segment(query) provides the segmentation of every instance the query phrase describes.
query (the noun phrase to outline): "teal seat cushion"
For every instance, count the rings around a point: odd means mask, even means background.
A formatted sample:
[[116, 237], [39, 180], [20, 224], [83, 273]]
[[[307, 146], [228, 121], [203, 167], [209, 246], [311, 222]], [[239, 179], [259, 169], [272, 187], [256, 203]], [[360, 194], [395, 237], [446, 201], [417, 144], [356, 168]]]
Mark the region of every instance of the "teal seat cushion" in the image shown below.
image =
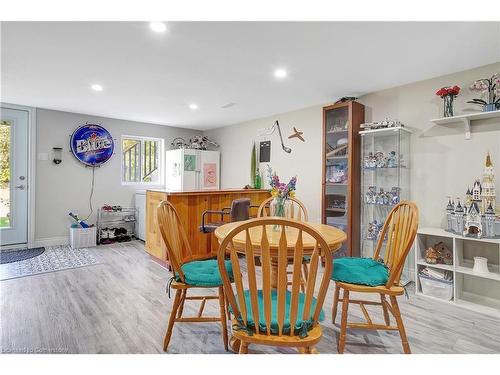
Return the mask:
[[[312, 299], [310, 313], [307, 320], [302, 319], [304, 309], [305, 297], [305, 293], [299, 293], [299, 299], [297, 313], [297, 319], [295, 325], [295, 331], [302, 337], [307, 336], [307, 331], [312, 328], [312, 319], [316, 306], [317, 302], [315, 298]], [[271, 309], [272, 313], [271, 318], [270, 330], [272, 334], [278, 334], [277, 301], [278, 295], [276, 290], [271, 290]], [[250, 290], [244, 290], [244, 296], [247, 313], [247, 327], [241, 327], [239, 328], [255, 331], [255, 322], [253, 318]], [[291, 325], [290, 316], [291, 292], [287, 291], [285, 299], [285, 315], [283, 327], [283, 334], [289, 334]], [[258, 290], [259, 326], [260, 331], [267, 331], [267, 327], [264, 312], [263, 290]], [[319, 317], [320, 321], [324, 320], [324, 313], [321, 309]], [[235, 301], [239, 301], [237, 295]], [[231, 306], [230, 308], [231, 313], [233, 313]], [[241, 325], [244, 321], [240, 321]]]
[[388, 269], [385, 265], [370, 258], [343, 257], [334, 260], [333, 265], [333, 271], [331, 279], [342, 282], [361, 285], [376, 286], [384, 285], [387, 283], [389, 275]]
[[[216, 259], [208, 259], [206, 260], [193, 261], [183, 264], [181, 267], [185, 277], [186, 284], [197, 286], [222, 286], [222, 281], [218, 266]], [[230, 260], [226, 260], [225, 265], [230, 278], [232, 281], [233, 277], [232, 265]], [[180, 282], [180, 278], [176, 274], [176, 280]]]

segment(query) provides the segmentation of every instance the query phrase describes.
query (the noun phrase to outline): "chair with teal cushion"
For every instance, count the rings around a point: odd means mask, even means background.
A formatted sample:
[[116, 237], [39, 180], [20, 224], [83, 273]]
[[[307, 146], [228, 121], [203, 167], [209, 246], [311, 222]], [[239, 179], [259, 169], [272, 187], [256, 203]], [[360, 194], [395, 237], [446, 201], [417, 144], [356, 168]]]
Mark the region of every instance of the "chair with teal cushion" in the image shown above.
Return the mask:
[[[176, 210], [170, 202], [162, 201], [157, 210], [159, 228], [167, 250], [168, 259], [174, 275], [171, 281], [170, 287], [176, 291], [175, 297], [169, 319], [163, 349], [167, 351], [172, 334], [174, 323], [179, 322], [220, 322], [222, 326], [223, 345], [228, 351], [228, 338], [226, 304], [222, 282], [217, 260], [210, 256], [200, 257], [193, 256], [187, 236]], [[182, 317], [185, 300], [196, 300], [202, 302], [197, 316], [193, 317]], [[204, 304], [209, 300], [218, 300], [220, 315], [216, 317], [203, 316]], [[187, 295], [188, 290], [194, 288], [218, 288], [218, 295]], [[231, 263], [227, 261], [228, 276], [231, 280], [233, 276]]]
[[[330, 280], [332, 265], [332, 256], [330, 248], [322, 235], [306, 223], [274, 217], [262, 217], [243, 222], [228, 233], [220, 245], [217, 258], [225, 292], [233, 317], [233, 348], [243, 354], [247, 353], [249, 344], [254, 344], [295, 348], [302, 353], [310, 353], [315, 351], [315, 347], [322, 337], [322, 331], [319, 323], [324, 317], [322, 307]], [[311, 253], [309, 275], [305, 287], [305, 292], [301, 294], [303, 255]], [[270, 248], [268, 235], [276, 226], [279, 230], [279, 241]], [[314, 239], [315, 247], [306, 251], [303, 247], [303, 238], [306, 234]], [[322, 256], [325, 260], [325, 268], [322, 274], [318, 272]], [[261, 267], [259, 273], [255, 264], [255, 257], [261, 258]], [[227, 265], [225, 257], [230, 253], [231, 269]], [[290, 283], [287, 271], [288, 266], [292, 269]], [[245, 246], [241, 245], [241, 238], [245, 238]], [[230, 270], [233, 270], [234, 282], [231, 278]], [[237, 236], [240, 242], [232, 240]]]
[[[303, 320], [303, 315], [306, 295], [303, 293], [299, 293], [298, 298], [297, 319], [295, 323], [295, 330], [298, 331], [302, 330], [304, 335], [306, 334], [310, 323], [310, 319]], [[278, 294], [276, 290], [271, 290], [271, 309], [270, 330], [272, 334], [278, 334], [279, 328], [277, 312]], [[264, 304], [263, 291], [258, 289], [257, 293], [259, 317], [259, 331], [267, 331], [266, 321], [264, 311]], [[285, 313], [283, 325], [283, 333], [288, 334], [290, 331], [290, 309], [292, 293], [287, 290], [285, 297]], [[255, 330], [255, 322], [252, 315], [251, 296], [250, 290], [244, 290], [244, 299], [247, 312], [247, 325], [250, 329]], [[306, 316], [311, 316], [315, 309], [317, 302], [316, 298], [313, 297], [311, 302], [310, 313]], [[321, 309], [318, 320], [323, 321], [325, 317], [324, 313]], [[230, 306], [230, 311], [232, 314], [232, 310]], [[236, 296], [236, 300], [238, 300], [238, 296]]]
[[[334, 261], [333, 266], [332, 278], [335, 282], [335, 290], [332, 311], [332, 321], [335, 322], [341, 289], [343, 291], [342, 302], [342, 315], [338, 350], [339, 354], [344, 352], [347, 328], [379, 330], [395, 330], [399, 331], [404, 352], [411, 353], [410, 348], [396, 297], [404, 294], [404, 288], [399, 285], [402, 270], [406, 259], [415, 238], [418, 226], [418, 208], [413, 202], [403, 201], [394, 207], [389, 214], [382, 229], [374, 254], [373, 258], [339, 258]], [[351, 323], [347, 321], [349, 304], [359, 305], [367, 323]], [[385, 324], [378, 324], [374, 323], [364, 305], [376, 305], [382, 307]], [[373, 300], [349, 299], [350, 292], [379, 294], [380, 302]], [[396, 325], [391, 325], [389, 313], [396, 319]], [[390, 303], [385, 299], [389, 295]]]
[[[208, 259], [204, 260], [198, 260], [185, 263], [180, 267], [184, 274], [185, 283], [192, 286], [207, 287], [217, 287], [222, 285], [222, 281], [216, 259]], [[226, 264], [231, 279], [233, 278], [231, 262], [227, 259]], [[177, 273], [176, 276], [176, 280], [181, 282], [181, 279]]]
[[331, 277], [334, 281], [338, 281], [360, 285], [377, 286], [384, 285], [387, 283], [389, 276], [388, 268], [382, 263], [371, 258], [365, 258], [346, 257], [340, 258], [334, 260], [333, 272]]

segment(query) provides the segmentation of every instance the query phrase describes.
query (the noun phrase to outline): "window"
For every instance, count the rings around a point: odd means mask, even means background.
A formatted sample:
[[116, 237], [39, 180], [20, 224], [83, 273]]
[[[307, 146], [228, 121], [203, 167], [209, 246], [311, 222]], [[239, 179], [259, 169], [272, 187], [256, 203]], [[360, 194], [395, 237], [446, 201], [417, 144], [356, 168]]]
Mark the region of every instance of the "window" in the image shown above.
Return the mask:
[[163, 139], [128, 136], [122, 136], [122, 183], [127, 184], [143, 184], [160, 185], [162, 182], [161, 163], [162, 159]]

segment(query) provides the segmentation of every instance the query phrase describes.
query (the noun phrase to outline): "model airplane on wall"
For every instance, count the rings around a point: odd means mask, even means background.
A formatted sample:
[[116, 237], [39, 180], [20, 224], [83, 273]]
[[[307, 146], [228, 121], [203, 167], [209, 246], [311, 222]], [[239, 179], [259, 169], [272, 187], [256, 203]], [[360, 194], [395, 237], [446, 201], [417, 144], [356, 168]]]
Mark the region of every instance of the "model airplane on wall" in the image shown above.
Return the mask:
[[288, 139], [297, 138], [304, 142], [305, 142], [305, 140], [302, 135], [303, 135], [303, 132], [299, 130], [297, 130], [294, 126], [293, 128], [294, 132], [295, 133], [289, 136], [288, 135]]

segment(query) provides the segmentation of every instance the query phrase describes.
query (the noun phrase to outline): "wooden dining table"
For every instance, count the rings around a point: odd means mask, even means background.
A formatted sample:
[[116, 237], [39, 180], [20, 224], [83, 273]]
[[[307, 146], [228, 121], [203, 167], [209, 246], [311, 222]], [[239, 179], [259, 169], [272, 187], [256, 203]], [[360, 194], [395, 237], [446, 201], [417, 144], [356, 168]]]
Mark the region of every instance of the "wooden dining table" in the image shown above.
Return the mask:
[[[341, 248], [342, 244], [347, 238], [346, 233], [339, 229], [328, 225], [311, 222], [305, 222], [319, 232], [324, 238], [333, 253]], [[254, 250], [254, 255], [260, 256], [260, 246], [262, 235], [262, 226], [249, 228], [250, 239]], [[281, 232], [278, 230], [274, 230], [272, 225], [267, 225], [266, 230], [270, 249], [272, 254], [273, 250], [277, 254]], [[223, 240], [232, 229], [243, 223], [241, 222], [231, 222], [218, 227], [215, 231], [215, 235], [221, 244]], [[289, 227], [286, 230], [287, 246], [291, 257], [293, 258], [294, 250], [298, 235], [298, 229]], [[303, 233], [303, 255], [307, 256], [312, 254], [316, 245], [314, 238], [307, 233]], [[236, 251], [244, 254], [246, 247], [246, 235], [244, 230], [233, 237], [233, 243]], [[277, 280], [278, 270], [278, 260], [274, 256], [271, 261], [271, 271], [272, 269], [271, 283], [272, 287], [276, 288], [278, 284]]]

